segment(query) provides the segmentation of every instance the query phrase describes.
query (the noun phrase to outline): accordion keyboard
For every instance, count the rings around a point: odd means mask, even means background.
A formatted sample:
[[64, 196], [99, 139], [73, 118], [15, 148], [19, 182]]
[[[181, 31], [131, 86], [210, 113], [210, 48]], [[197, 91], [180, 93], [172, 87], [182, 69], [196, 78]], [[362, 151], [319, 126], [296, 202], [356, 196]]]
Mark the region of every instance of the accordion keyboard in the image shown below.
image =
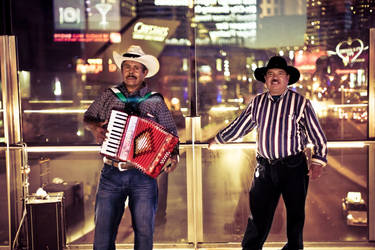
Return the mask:
[[101, 153], [108, 156], [116, 157], [122, 138], [128, 117], [126, 113], [114, 110], [113, 110], [111, 114], [109, 122], [107, 126], [107, 130], [110, 131], [106, 134], [106, 138], [103, 143], [101, 149]]

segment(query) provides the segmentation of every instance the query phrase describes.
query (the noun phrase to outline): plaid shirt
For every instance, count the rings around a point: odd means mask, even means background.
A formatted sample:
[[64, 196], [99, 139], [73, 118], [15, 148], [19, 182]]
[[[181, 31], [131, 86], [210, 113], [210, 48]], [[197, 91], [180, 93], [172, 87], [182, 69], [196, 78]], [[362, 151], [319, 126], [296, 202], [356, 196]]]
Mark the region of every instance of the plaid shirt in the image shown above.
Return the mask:
[[[177, 128], [171, 113], [165, 103], [163, 99], [160, 95], [154, 95], [139, 104], [139, 116], [145, 118], [152, 120], [156, 122], [162, 126], [169, 132], [177, 136]], [[104, 91], [104, 93], [97, 98], [89, 107], [86, 111], [84, 115], [84, 122], [102, 122], [106, 120], [109, 120], [111, 112], [113, 109], [122, 111], [125, 110], [125, 103], [120, 100], [113, 92], [110, 88], [109, 88]], [[131, 94], [127, 90], [124, 83], [122, 83], [116, 86], [125, 96], [126, 98], [143, 97], [151, 91], [145, 84], [137, 91]]]

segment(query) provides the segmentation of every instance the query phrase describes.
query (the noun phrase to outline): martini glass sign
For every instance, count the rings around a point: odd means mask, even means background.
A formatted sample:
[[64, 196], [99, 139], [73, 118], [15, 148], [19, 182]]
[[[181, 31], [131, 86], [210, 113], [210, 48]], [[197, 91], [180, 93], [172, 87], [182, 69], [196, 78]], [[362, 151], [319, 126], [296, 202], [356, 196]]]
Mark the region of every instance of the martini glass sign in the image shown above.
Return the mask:
[[112, 6], [112, 5], [108, 3], [103, 3], [103, 2], [95, 5], [96, 8], [99, 12], [101, 16], [101, 20], [100, 24], [104, 26], [108, 24], [106, 17], [107, 13], [111, 10]]

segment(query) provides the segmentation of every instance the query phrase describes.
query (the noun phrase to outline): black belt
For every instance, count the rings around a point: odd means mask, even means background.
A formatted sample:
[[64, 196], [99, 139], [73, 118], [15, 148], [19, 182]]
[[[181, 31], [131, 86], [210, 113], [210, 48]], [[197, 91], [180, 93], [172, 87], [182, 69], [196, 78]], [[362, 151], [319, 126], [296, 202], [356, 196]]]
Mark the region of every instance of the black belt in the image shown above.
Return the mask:
[[305, 156], [304, 152], [299, 152], [299, 153], [282, 158], [276, 159], [269, 159], [262, 157], [259, 155], [257, 155], [256, 159], [259, 164], [265, 166], [269, 165], [286, 164], [295, 163], [296, 159], [300, 158], [303, 156]]
[[110, 165], [119, 169], [119, 171], [125, 171], [131, 169], [135, 168], [133, 167], [135, 166], [128, 162], [121, 162], [109, 159], [105, 157], [103, 157], [103, 162], [108, 165]]

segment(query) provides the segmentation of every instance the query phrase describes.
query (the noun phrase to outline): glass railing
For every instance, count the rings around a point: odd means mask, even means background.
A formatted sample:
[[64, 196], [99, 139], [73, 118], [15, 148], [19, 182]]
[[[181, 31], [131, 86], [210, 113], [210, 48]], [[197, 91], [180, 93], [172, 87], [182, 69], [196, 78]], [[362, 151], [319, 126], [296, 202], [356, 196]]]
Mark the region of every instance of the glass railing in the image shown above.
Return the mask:
[[[168, 191], [165, 199], [159, 196], [159, 206], [162, 207], [161, 203], [166, 202], [166, 219], [156, 223], [154, 238], [155, 244], [189, 244], [200, 236], [192, 237], [188, 232], [198, 233], [203, 231], [203, 239], [200, 243], [229, 243], [240, 244], [249, 214], [249, 192], [256, 164], [254, 143], [241, 143], [237, 144], [229, 144], [208, 150], [207, 144], [181, 144], [181, 160], [177, 169], [168, 175], [166, 186]], [[372, 142], [356, 141], [354, 142], [329, 142], [329, 154], [328, 163], [321, 178], [310, 182], [306, 206], [306, 219], [304, 237], [306, 242], [349, 242], [368, 241], [368, 188], [367, 184], [368, 174], [368, 145]], [[30, 198], [41, 187], [50, 194], [64, 192], [64, 208], [66, 231], [66, 244], [71, 245], [93, 244], [95, 195], [102, 166], [102, 161], [96, 145], [86, 147], [27, 147], [30, 170], [28, 177]], [[267, 242], [285, 242], [286, 228], [285, 208], [281, 199], [276, 210], [271, 230]], [[117, 244], [132, 244], [134, 238], [129, 210], [125, 209], [117, 237]], [[1, 214], [1, 244], [6, 245], [8, 237], [7, 212]], [[195, 165], [188, 156], [194, 148], [197, 157], [201, 159], [201, 173], [187, 174]], [[197, 198], [199, 202], [189, 203], [188, 190], [202, 190], [202, 195]], [[5, 163], [0, 165], [2, 190], [6, 190]], [[202, 224], [199, 223], [200, 217], [192, 212], [201, 203]], [[2, 195], [3, 199], [0, 204], [1, 211], [7, 211], [5, 195]], [[159, 190], [163, 189], [162, 181], [163, 177], [159, 176]], [[189, 180], [201, 175], [201, 182]], [[354, 207], [360, 200], [364, 205]], [[193, 220], [189, 220], [189, 214], [193, 214]], [[197, 186], [193, 189], [188, 182]], [[197, 225], [203, 227], [195, 231]]]

